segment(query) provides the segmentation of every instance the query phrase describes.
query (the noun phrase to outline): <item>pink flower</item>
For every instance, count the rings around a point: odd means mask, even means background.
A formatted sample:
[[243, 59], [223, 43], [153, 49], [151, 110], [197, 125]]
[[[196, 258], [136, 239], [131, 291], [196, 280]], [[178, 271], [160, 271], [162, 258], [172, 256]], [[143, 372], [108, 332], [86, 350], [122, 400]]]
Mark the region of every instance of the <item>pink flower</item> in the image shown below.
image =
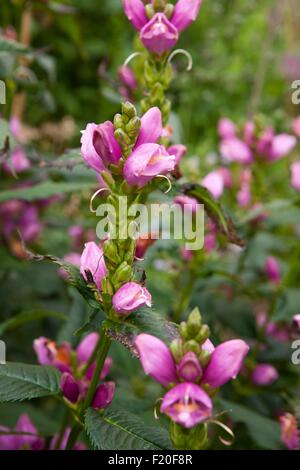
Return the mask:
[[274, 132], [273, 128], [269, 127], [263, 133], [258, 140], [256, 146], [256, 151], [260, 156], [267, 157], [270, 155], [271, 151], [272, 144], [274, 137]]
[[122, 84], [130, 90], [135, 90], [137, 87], [137, 82], [134, 74], [131, 68], [125, 65], [122, 66], [118, 68], [118, 75], [120, 80]]
[[300, 140], [300, 116], [293, 121], [293, 126], [292, 124], [293, 131]]
[[[0, 450], [24, 450], [28, 449], [33, 450], [42, 450], [44, 447], [44, 439], [38, 436], [38, 432], [36, 428], [32, 422], [27, 414], [22, 414], [19, 418], [12, 432], [15, 433], [21, 433], [19, 434], [14, 434], [0, 435]], [[9, 433], [10, 429], [0, 426], [0, 432]]]
[[78, 383], [70, 372], [66, 372], [62, 374], [60, 383], [60, 387], [63, 394], [65, 398], [74, 404], [76, 403], [79, 397], [80, 393], [80, 388]]
[[279, 378], [279, 375], [276, 369], [270, 364], [260, 364], [256, 366], [251, 375], [251, 379], [254, 384], [258, 386], [266, 386], [270, 385], [274, 382]]
[[79, 344], [76, 350], [77, 356], [77, 360], [79, 364], [86, 363], [88, 362], [95, 349], [96, 346], [99, 340], [99, 334], [95, 332], [93, 332], [84, 337]]
[[31, 167], [31, 164], [24, 151], [21, 147], [16, 147], [11, 153], [10, 159], [8, 160], [3, 162], [3, 169], [8, 173], [20, 173], [27, 170]]
[[65, 342], [60, 345], [57, 345], [56, 342], [44, 337], [40, 337], [34, 340], [33, 347], [38, 359], [39, 364], [44, 365], [48, 365], [53, 366], [57, 368], [62, 372], [70, 372], [71, 361], [70, 357], [71, 353], [71, 347], [69, 343]]
[[185, 382], [174, 387], [164, 396], [160, 410], [167, 415], [174, 421], [186, 428], [191, 428], [204, 421], [212, 415], [212, 403], [210, 398], [205, 391], [202, 390], [199, 386], [189, 382]]
[[146, 48], [158, 55], [161, 55], [173, 48], [176, 43], [177, 43], [179, 35], [178, 30], [167, 18], [164, 13], [157, 13], [142, 29], [140, 32], [140, 36], [141, 40]]
[[146, 374], [148, 374], [153, 378], [166, 387], [171, 383], [177, 382], [175, 363], [172, 355], [168, 347], [159, 339], [151, 335], [142, 333], [137, 336], [135, 340], [135, 345], [143, 368]]
[[182, 209], [183, 210], [185, 210], [189, 212], [195, 213], [199, 210], [200, 205], [197, 200], [197, 199], [184, 195], [179, 195], [174, 198], [174, 203], [179, 205]]
[[[65, 431], [64, 435], [58, 450], [65, 450], [71, 431], [70, 427], [69, 429], [68, 427]], [[57, 433], [51, 440], [49, 447], [50, 450], [56, 450], [57, 444], [59, 437]], [[81, 450], [86, 450], [86, 445], [80, 442], [77, 442], [74, 446], [72, 450], [80, 451]]]
[[248, 120], [245, 124], [243, 132], [243, 139], [246, 144], [250, 147], [255, 144], [255, 125], [253, 122], [249, 121]]
[[[80, 258], [81, 260], [80, 254], [76, 253], [75, 251], [64, 256], [63, 259], [66, 262], [79, 267], [80, 265]], [[66, 270], [62, 267], [60, 268], [59, 268], [58, 272], [61, 277], [66, 280], [68, 279], [68, 274]]]
[[240, 189], [240, 190], [237, 195], [237, 200], [240, 207], [246, 207], [250, 205], [252, 198], [250, 185], [247, 183], [243, 183]]
[[241, 140], [236, 137], [231, 137], [233, 138], [228, 138], [222, 141], [220, 145], [220, 151], [221, 155], [225, 161], [230, 163], [233, 162], [238, 162], [244, 164], [248, 164], [252, 162], [253, 158], [252, 152], [248, 146]]
[[39, 221], [39, 217], [38, 210], [35, 206], [28, 204], [30, 205], [25, 205], [20, 218], [19, 223], [19, 228], [23, 238], [25, 242], [31, 243], [35, 241], [39, 235], [42, 230], [43, 226]]
[[295, 189], [300, 192], [300, 161], [298, 161], [291, 164], [291, 186]]
[[235, 137], [236, 133], [236, 127], [234, 123], [230, 119], [226, 118], [223, 118], [219, 120], [218, 125], [218, 133], [221, 138], [221, 139], [225, 139]]
[[104, 409], [110, 405], [113, 399], [115, 390], [115, 383], [110, 381], [99, 385], [96, 390], [92, 403], [92, 407], [95, 409]]
[[275, 257], [271, 256], [269, 256], [266, 261], [265, 266], [265, 271], [268, 278], [271, 283], [277, 284], [281, 281], [281, 277], [280, 268], [278, 262]]
[[223, 194], [224, 188], [224, 181], [221, 173], [217, 170], [211, 172], [204, 177], [202, 181], [202, 185], [212, 194], [215, 199], [217, 199]]
[[85, 244], [85, 247], [81, 256], [80, 271], [82, 275], [87, 282], [94, 282], [100, 291], [102, 287], [102, 279], [107, 275], [107, 271], [106, 267], [103, 253], [102, 249], [97, 246], [95, 242], [89, 242]]
[[161, 145], [155, 144], [143, 144], [138, 146], [128, 158], [125, 163], [123, 171], [123, 175], [129, 185], [141, 187], [145, 186], [147, 183], [160, 174], [165, 174], [173, 170], [175, 166], [175, 155], [169, 155], [165, 148]]
[[171, 20], [172, 23], [178, 30], [180, 32], [187, 28], [192, 22], [196, 20], [201, 6], [202, 0], [179, 0], [175, 5], [174, 11]]
[[118, 164], [121, 157], [121, 149], [117, 141], [114, 136], [114, 127], [111, 121], [107, 121], [98, 125], [92, 123], [88, 124], [84, 132], [83, 130], [81, 141], [81, 152], [84, 159], [88, 165], [98, 172], [102, 172], [104, 168], [109, 166], [109, 164]]
[[170, 155], [175, 155], [175, 165], [178, 165], [185, 154], [187, 150], [186, 146], [179, 144], [169, 146], [167, 150]]
[[217, 169], [218, 172], [221, 176], [223, 180], [224, 186], [224, 187], [228, 188], [232, 187], [233, 182], [232, 180], [232, 176], [230, 170], [226, 167], [221, 167]]
[[134, 27], [136, 29], [139, 31], [146, 24], [148, 20], [146, 16], [145, 9], [145, 7], [142, 1], [143, 0], [122, 0], [123, 5], [125, 13], [127, 17]]
[[238, 339], [225, 342], [216, 347], [212, 353], [208, 366], [205, 368], [202, 380], [203, 384], [208, 384], [213, 388], [217, 388], [221, 386], [238, 375], [243, 364], [244, 359], [249, 350], [249, 346], [243, 341]]
[[281, 438], [282, 441], [289, 450], [294, 450], [299, 449], [300, 444], [300, 440], [298, 426], [296, 417], [289, 413], [285, 413], [284, 415], [280, 416]]
[[177, 373], [179, 378], [187, 382], [198, 382], [202, 375], [202, 369], [197, 357], [195, 353], [191, 352], [187, 352], [183, 357], [177, 366]]
[[216, 239], [216, 235], [214, 233], [210, 233], [206, 235], [205, 236], [204, 245], [204, 249], [206, 253], [211, 253], [214, 249], [215, 251], [217, 243]]
[[143, 144], [150, 143], [156, 143], [161, 136], [163, 131], [162, 122], [162, 116], [161, 112], [158, 107], [152, 107], [142, 116], [141, 121], [141, 125], [137, 141], [135, 146], [135, 150], [139, 146]]
[[151, 295], [146, 288], [135, 282], [127, 282], [115, 293], [112, 299], [113, 306], [115, 311], [120, 315], [128, 315], [135, 310], [144, 306], [151, 307], [152, 301]]
[[296, 145], [297, 141], [296, 137], [286, 134], [281, 134], [277, 135], [273, 138], [270, 152], [269, 156], [269, 160], [274, 161], [279, 159], [289, 154], [293, 149]]

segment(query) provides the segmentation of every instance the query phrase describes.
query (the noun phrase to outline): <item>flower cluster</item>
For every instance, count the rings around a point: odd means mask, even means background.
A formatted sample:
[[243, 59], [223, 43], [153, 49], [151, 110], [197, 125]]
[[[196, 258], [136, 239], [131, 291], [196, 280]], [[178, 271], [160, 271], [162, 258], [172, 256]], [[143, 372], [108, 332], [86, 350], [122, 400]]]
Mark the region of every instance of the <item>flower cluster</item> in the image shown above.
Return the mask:
[[196, 19], [202, 2], [202, 0], [178, 0], [175, 6], [165, 0], [154, 0], [145, 5], [141, 0], [122, 0], [126, 16], [140, 35], [140, 38], [144, 46], [150, 51], [160, 56], [167, 52], [175, 46], [179, 38], [179, 33], [188, 27], [190, 23]]
[[[70, 405], [76, 405], [84, 400], [96, 367], [94, 354], [97, 350], [100, 338], [98, 333], [94, 332], [86, 336], [80, 343], [74, 352], [68, 342], [58, 345], [53, 341], [44, 337], [37, 338], [34, 342], [34, 349], [37, 355], [38, 361], [41, 365], [49, 365], [55, 367], [62, 372], [61, 381], [61, 389], [64, 396]], [[98, 381], [101, 382], [97, 387], [92, 402], [92, 407], [96, 409], [102, 409], [108, 407], [113, 398], [115, 387], [114, 381], [102, 382], [108, 374], [112, 363], [112, 359], [108, 357], [106, 359]]]
[[[13, 429], [10, 429], [4, 426], [0, 426], [0, 450], [47, 450], [45, 439], [39, 435], [37, 429], [27, 414], [22, 414], [19, 418]], [[49, 444], [48, 450], [64, 450], [65, 448], [71, 431], [69, 427], [65, 429], [63, 436], [60, 437], [58, 434], [54, 435]], [[76, 443], [73, 450], [85, 450], [86, 446], [82, 443]]]
[[227, 341], [215, 347], [208, 338], [210, 333], [207, 325], [202, 325], [201, 317], [198, 309], [194, 309], [186, 322], [182, 322], [179, 327], [180, 337], [172, 342], [169, 349], [159, 338], [146, 334], [139, 334], [135, 340], [135, 346], [144, 371], [166, 388], [167, 391], [162, 400], [160, 411], [165, 414], [173, 421], [183, 427], [189, 429], [207, 421], [212, 416], [213, 410], [212, 398], [215, 394], [217, 389], [230, 380], [236, 378], [241, 369], [245, 357], [250, 347], [243, 341], [238, 339]]

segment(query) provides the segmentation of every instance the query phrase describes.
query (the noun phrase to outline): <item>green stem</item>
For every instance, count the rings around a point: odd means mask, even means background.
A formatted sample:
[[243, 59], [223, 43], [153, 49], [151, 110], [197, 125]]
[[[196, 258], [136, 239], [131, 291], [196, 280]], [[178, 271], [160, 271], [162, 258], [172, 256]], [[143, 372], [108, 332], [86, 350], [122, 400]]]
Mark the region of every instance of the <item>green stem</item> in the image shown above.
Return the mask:
[[103, 368], [104, 363], [110, 347], [111, 343], [111, 339], [106, 336], [104, 329], [101, 329], [100, 332], [101, 342], [99, 351], [98, 356], [96, 360], [96, 367], [91, 381], [90, 386], [82, 406], [81, 411], [79, 415], [79, 421], [74, 424], [71, 431], [66, 448], [66, 450], [71, 450], [74, 446], [82, 428], [82, 424], [81, 423], [84, 417], [86, 409], [91, 405], [94, 397], [97, 386], [99, 381], [99, 377]]

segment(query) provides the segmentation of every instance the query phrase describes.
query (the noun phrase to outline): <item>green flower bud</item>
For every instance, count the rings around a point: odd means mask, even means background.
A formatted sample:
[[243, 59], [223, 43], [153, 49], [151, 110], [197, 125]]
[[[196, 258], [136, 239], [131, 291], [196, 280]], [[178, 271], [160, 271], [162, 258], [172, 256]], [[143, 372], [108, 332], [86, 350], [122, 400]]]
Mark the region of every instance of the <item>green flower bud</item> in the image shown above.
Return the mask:
[[152, 2], [153, 6], [156, 11], [163, 11], [165, 7], [166, 3], [167, 0], [153, 0]]
[[135, 139], [137, 138], [141, 125], [141, 120], [139, 117], [135, 116], [135, 117], [131, 119], [125, 127], [125, 130], [127, 134], [128, 134], [130, 138]]
[[161, 80], [163, 84], [166, 88], [168, 87], [173, 78], [173, 69], [171, 64], [169, 63], [167, 63], [166, 67], [165, 67], [162, 75]]
[[131, 103], [127, 101], [128, 102], [122, 103], [122, 114], [123, 114], [129, 118], [131, 119], [132, 118], [136, 116], [137, 114], [135, 106]]
[[170, 345], [170, 350], [176, 362], [179, 362], [182, 357], [183, 353], [182, 348], [182, 342], [180, 339], [176, 339], [172, 341]]
[[208, 337], [209, 339], [210, 333], [210, 329], [208, 325], [204, 324], [201, 328], [196, 338], [199, 343], [203, 343]]
[[194, 340], [190, 340], [186, 342], [185, 342], [183, 346], [184, 353], [186, 353], [190, 351], [194, 352], [197, 356], [200, 354], [201, 350], [200, 345]]
[[211, 353], [209, 351], [202, 349], [200, 354], [199, 356], [199, 360], [202, 367], [206, 367], [208, 365], [211, 355]]
[[114, 127], [115, 129], [122, 128], [123, 126], [123, 122], [122, 115], [118, 113], [114, 117], [113, 124], [114, 122]]
[[174, 5], [173, 5], [170, 3], [168, 3], [165, 7], [164, 12], [167, 18], [170, 19], [172, 17], [174, 10]]
[[155, 14], [155, 11], [152, 4], [146, 4], [145, 7], [145, 12], [148, 19], [151, 20]]
[[126, 262], [132, 263], [133, 260], [135, 255], [136, 247], [136, 241], [132, 239], [131, 238], [129, 244], [126, 248], [126, 250], [124, 258]]
[[119, 128], [115, 130], [114, 135], [116, 139], [121, 146], [127, 146], [131, 144], [131, 142], [130, 138], [123, 129]]
[[187, 323], [185, 322], [181, 322], [179, 326], [179, 333], [180, 335], [183, 339], [188, 340], [189, 338], [189, 334], [187, 328]]
[[131, 268], [126, 261], [125, 261], [120, 264], [115, 272], [112, 277], [112, 280], [113, 284], [117, 284], [126, 282], [130, 280], [132, 276], [132, 270]]
[[107, 186], [111, 188], [114, 187], [115, 183], [114, 180], [109, 172], [105, 171], [102, 171], [101, 174], [102, 177], [105, 182], [106, 182]]
[[105, 260], [107, 260], [111, 261], [116, 264], [119, 264], [121, 261], [120, 257], [118, 253], [118, 249], [115, 243], [111, 240], [107, 240], [103, 245], [103, 249]]
[[190, 336], [193, 338], [197, 336], [201, 327], [201, 321], [202, 321], [200, 312], [198, 308], [196, 307], [190, 314], [187, 321], [187, 330]]

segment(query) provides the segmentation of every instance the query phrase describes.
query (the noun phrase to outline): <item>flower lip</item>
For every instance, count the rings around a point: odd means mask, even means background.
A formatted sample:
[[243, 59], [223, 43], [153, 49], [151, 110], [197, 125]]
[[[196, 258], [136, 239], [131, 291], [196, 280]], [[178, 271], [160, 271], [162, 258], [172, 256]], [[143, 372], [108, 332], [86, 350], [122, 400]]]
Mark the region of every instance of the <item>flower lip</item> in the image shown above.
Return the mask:
[[199, 386], [189, 382], [185, 382], [174, 387], [165, 395], [160, 409], [162, 413], [167, 414], [171, 419], [185, 427], [190, 428], [195, 426], [199, 423], [206, 421], [212, 415], [212, 401], [205, 391], [200, 388]]
[[179, 35], [178, 30], [166, 17], [163, 13], [157, 13], [142, 29], [140, 33], [140, 37], [145, 47], [156, 54], [161, 55], [169, 50], [173, 48], [177, 41]]

